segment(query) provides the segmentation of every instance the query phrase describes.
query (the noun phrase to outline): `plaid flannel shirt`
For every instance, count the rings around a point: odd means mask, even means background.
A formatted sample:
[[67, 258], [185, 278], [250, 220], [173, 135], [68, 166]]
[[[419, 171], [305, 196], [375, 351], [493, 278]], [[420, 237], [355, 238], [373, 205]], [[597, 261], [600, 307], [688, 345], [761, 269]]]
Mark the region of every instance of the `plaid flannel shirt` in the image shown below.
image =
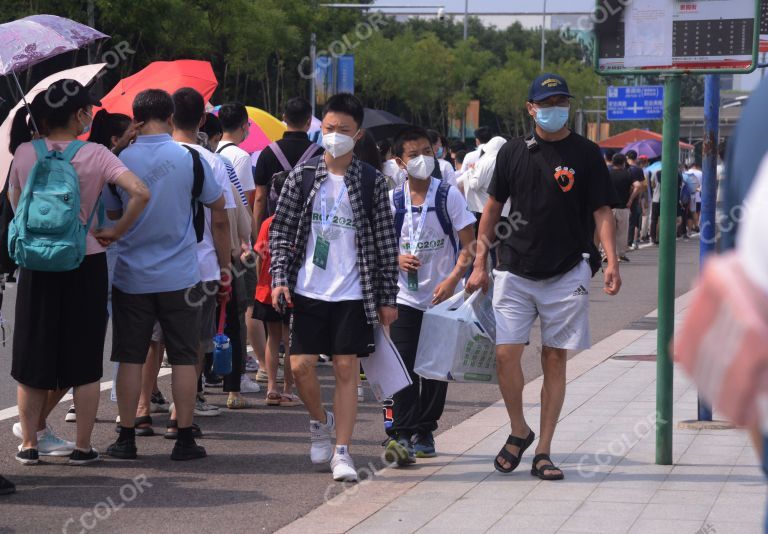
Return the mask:
[[[347, 187], [354, 218], [358, 222], [356, 231], [357, 261], [367, 320], [369, 324], [378, 324], [377, 306], [395, 306], [398, 289], [398, 245], [385, 177], [377, 171], [371, 222], [365, 213], [361, 193], [362, 163], [355, 156], [345, 174], [344, 181]], [[296, 284], [298, 273], [305, 260], [308, 236], [310, 235], [312, 211], [315, 197], [328, 173], [324, 158], [320, 158], [315, 174], [315, 183], [306, 200], [302, 204], [302, 176], [305, 165], [301, 164], [293, 169], [286, 180], [278, 202], [275, 215], [269, 231], [269, 241], [271, 260], [272, 287], [286, 286], [293, 292]]]

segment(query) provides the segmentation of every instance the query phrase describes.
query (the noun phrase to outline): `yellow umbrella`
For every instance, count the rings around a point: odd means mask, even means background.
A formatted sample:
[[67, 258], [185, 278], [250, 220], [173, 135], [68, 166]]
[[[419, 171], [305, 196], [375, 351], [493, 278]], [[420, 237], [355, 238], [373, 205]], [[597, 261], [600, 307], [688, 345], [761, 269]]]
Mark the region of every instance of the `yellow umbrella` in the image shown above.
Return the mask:
[[271, 141], [275, 141], [281, 139], [287, 127], [279, 120], [267, 112], [259, 108], [251, 106], [246, 106], [249, 118], [257, 125], [259, 126], [264, 133]]

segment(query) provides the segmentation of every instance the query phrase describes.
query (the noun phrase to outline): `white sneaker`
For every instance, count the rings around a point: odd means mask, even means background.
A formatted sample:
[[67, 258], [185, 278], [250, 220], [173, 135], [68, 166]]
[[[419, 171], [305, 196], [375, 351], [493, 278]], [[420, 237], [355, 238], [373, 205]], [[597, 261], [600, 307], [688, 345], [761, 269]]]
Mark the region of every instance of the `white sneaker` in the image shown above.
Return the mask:
[[318, 358], [317, 366], [331, 366], [332, 362], [330, 356], [324, 354], [320, 354]]
[[65, 422], [75, 423], [76, 421], [76, 412], [74, 404], [69, 408], [65, 416]]
[[365, 400], [365, 393], [364, 388], [362, 384], [361, 384], [357, 386], [357, 394], [358, 402], [364, 402]]
[[40, 455], [55, 456], [68, 456], [75, 450], [75, 443], [62, 439], [55, 435], [51, 427], [48, 425], [44, 431], [39, 431], [37, 435], [38, 440], [38, 444], [37, 448]]
[[241, 377], [240, 388], [240, 393], [246, 394], [247, 393], [257, 393], [261, 391], [261, 387], [247, 375], [243, 374]]
[[195, 416], [200, 416], [207, 417], [216, 416], [220, 415], [220, 408], [217, 406], [208, 404], [202, 397], [198, 397], [195, 404], [194, 413]]
[[337, 446], [330, 463], [335, 481], [355, 482], [359, 479], [352, 459], [346, 446]]
[[324, 464], [328, 462], [332, 459], [334, 451], [331, 441], [332, 435], [335, 429], [335, 420], [332, 412], [326, 411], [327, 422], [323, 424], [315, 420], [310, 420], [310, 435], [311, 447], [310, 456], [313, 464]]
[[22, 427], [20, 422], [14, 423], [14, 424], [12, 428], [12, 432], [14, 436], [20, 439], [23, 439]]
[[246, 362], [245, 366], [246, 372], [257, 372], [259, 369], [259, 365], [257, 359], [252, 356], [248, 356], [246, 360]]

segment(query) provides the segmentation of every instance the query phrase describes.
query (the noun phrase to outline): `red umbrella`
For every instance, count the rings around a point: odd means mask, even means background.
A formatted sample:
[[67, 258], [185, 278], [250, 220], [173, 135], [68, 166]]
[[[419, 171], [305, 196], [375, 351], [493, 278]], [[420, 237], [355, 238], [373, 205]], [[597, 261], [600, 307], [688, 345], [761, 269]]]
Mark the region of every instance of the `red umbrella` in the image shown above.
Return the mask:
[[135, 74], [122, 80], [105, 96], [101, 100], [104, 109], [112, 113], [121, 113], [132, 117], [132, 103], [137, 94], [146, 89], [163, 89], [171, 94], [182, 87], [191, 87], [201, 93], [205, 101], [209, 101], [218, 84], [210, 63], [206, 61], [190, 60], [177, 60], [175, 61], [162, 61], [154, 62]]

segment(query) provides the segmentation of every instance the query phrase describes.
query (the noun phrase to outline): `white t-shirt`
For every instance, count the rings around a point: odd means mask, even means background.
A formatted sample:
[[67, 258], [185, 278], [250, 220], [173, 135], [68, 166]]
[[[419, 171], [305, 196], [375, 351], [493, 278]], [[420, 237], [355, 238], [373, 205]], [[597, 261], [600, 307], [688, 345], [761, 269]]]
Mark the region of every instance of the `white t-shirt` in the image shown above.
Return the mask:
[[[408, 273], [399, 270], [397, 302], [423, 311], [430, 307], [435, 287], [450, 275], [456, 264], [457, 258], [450, 239], [444, 232], [435, 211], [428, 211], [422, 232], [418, 238], [415, 255], [421, 262], [421, 266], [418, 270], [418, 291], [408, 290]], [[468, 208], [464, 198], [456, 187], [451, 187], [448, 194], [447, 207], [457, 245], [459, 244], [458, 231], [476, 223], [476, 218]], [[400, 237], [399, 254], [411, 254], [410, 235], [407, 216], [405, 217]], [[427, 207], [435, 207], [436, 187], [428, 192], [425, 202]], [[418, 229], [421, 213], [413, 213], [414, 234]], [[390, 191], [390, 203], [394, 212], [394, 191]], [[438, 185], [440, 180], [433, 179]]]
[[295, 292], [306, 297], [329, 302], [333, 302], [363, 299], [359, 270], [357, 264], [356, 226], [348, 192], [344, 192], [337, 210], [330, 222], [325, 238], [329, 243], [327, 262], [324, 269], [315, 264], [314, 257], [318, 236], [323, 236], [321, 200], [325, 189], [326, 207], [326, 216], [329, 216], [344, 184], [344, 176], [329, 173], [314, 198], [311, 230], [308, 237], [305, 259], [298, 275]]
[[451, 164], [446, 159], [439, 158], [438, 161], [441, 173], [443, 180], [454, 187], [458, 187], [457, 186], [456, 172]]
[[748, 277], [768, 295], [768, 249], [765, 245], [765, 229], [768, 224], [768, 157], [764, 157], [755, 177], [754, 181], [745, 200], [745, 206], [737, 237], [736, 248]]
[[[205, 223], [203, 240], [197, 243], [197, 255], [202, 282], [213, 281], [218, 281], [220, 277], [219, 265], [211, 229], [211, 212], [210, 208], [204, 208]], [[223, 190], [223, 194], [225, 198], [225, 209], [235, 209], [236, 205], [225, 164], [220, 157], [199, 145], [179, 142], [179, 144], [188, 146], [196, 150], [210, 166], [213, 171], [213, 175], [216, 181]]]
[[223, 146], [229, 145], [218, 153], [230, 161], [235, 169], [237, 175], [243, 188], [243, 191], [247, 193], [256, 189], [253, 174], [253, 166], [250, 155], [244, 150], [228, 141], [219, 141], [218, 149]]
[[701, 189], [703, 178], [703, 174], [701, 170], [695, 169], [690, 169], [688, 172], [694, 176], [696, 180], [697, 184], [697, 188], [696, 192], [692, 196], [694, 201], [698, 203], [701, 202]]

